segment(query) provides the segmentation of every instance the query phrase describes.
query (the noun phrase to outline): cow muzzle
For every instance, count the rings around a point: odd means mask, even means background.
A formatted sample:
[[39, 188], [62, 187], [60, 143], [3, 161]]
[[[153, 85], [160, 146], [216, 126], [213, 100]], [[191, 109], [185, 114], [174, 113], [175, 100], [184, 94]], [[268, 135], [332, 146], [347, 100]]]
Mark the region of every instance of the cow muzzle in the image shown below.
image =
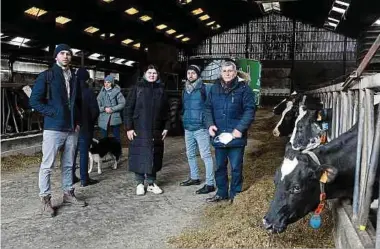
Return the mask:
[[278, 226], [268, 221], [268, 220], [265, 216], [263, 219], [263, 225], [266, 230], [270, 233], [274, 234], [278, 234], [284, 232], [286, 230], [286, 226], [280, 225], [282, 226]]

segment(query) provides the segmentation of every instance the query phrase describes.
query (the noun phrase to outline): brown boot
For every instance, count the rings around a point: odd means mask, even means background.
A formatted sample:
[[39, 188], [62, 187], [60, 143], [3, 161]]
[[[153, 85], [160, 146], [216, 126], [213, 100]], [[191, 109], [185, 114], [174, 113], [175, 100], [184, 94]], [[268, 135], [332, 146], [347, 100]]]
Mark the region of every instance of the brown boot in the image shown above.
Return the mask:
[[78, 199], [75, 195], [74, 192], [74, 190], [69, 190], [71, 191], [64, 192], [63, 199], [63, 204], [69, 204], [83, 207], [87, 206], [87, 203], [83, 200]]
[[42, 208], [41, 206], [42, 215], [50, 217], [54, 217], [56, 215], [55, 208], [52, 206], [51, 201], [51, 197], [50, 195], [48, 196], [41, 197]]

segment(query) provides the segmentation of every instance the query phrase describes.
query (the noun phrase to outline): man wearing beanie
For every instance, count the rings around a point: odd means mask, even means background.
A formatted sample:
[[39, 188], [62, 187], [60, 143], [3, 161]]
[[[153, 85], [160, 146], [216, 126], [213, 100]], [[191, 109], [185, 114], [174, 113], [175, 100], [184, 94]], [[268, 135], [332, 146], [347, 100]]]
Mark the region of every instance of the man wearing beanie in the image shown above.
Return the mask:
[[52, 217], [56, 215], [56, 209], [52, 206], [51, 199], [51, 183], [50, 179], [53, 165], [59, 150], [63, 150], [61, 157], [62, 178], [63, 200], [63, 204], [71, 204], [79, 206], [85, 206], [86, 202], [77, 199], [74, 193], [73, 182], [73, 171], [72, 169], [80, 125], [80, 112], [81, 96], [80, 87], [78, 83], [74, 72], [70, 67], [72, 52], [69, 46], [65, 44], [59, 44], [56, 48], [53, 55], [56, 62], [53, 67], [41, 73], [35, 81], [30, 99], [30, 104], [32, 108], [41, 113], [44, 117], [44, 124], [42, 150], [43, 154], [39, 172], [39, 182], [40, 196], [42, 204], [42, 214]]
[[185, 84], [185, 89], [183, 95], [183, 122], [185, 133], [186, 152], [190, 169], [190, 177], [186, 180], [180, 183], [181, 186], [199, 185], [201, 182], [199, 177], [196, 153], [198, 147], [202, 159], [205, 165], [206, 173], [206, 183], [202, 188], [197, 190], [195, 194], [206, 194], [215, 191], [214, 182], [214, 175], [213, 162], [211, 152], [209, 135], [204, 120], [204, 110], [207, 97], [206, 85], [202, 81], [200, 77], [200, 68], [196, 65], [190, 65], [187, 70], [187, 80]]

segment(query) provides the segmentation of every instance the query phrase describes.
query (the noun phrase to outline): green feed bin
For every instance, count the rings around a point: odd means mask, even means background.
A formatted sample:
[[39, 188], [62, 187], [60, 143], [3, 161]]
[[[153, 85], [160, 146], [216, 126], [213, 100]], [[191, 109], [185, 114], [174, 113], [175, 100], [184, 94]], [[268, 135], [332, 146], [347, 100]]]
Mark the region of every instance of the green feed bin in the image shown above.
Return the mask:
[[261, 64], [259, 61], [250, 59], [237, 59], [236, 62], [238, 69], [250, 75], [251, 80], [249, 83], [249, 85], [252, 89], [255, 95], [256, 99], [256, 106], [260, 105], [260, 101], [261, 77]]

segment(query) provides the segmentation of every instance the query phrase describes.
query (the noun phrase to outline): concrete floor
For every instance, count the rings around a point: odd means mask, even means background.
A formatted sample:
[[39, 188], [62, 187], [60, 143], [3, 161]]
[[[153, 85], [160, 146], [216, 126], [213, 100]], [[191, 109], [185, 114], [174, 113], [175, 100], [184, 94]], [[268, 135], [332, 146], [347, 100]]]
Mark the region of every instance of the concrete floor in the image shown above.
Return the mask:
[[[38, 173], [39, 165], [26, 168], [25, 171], [14, 173], [3, 173], [1, 179], [2, 194], [1, 209], [1, 248], [147, 248], [151, 247], [162, 248], [169, 246], [166, 242], [169, 237], [179, 234], [185, 227], [192, 227], [198, 224], [207, 195], [196, 195], [195, 190], [202, 186], [179, 187], [179, 182], [187, 178], [188, 168], [185, 152], [185, 145], [182, 137], [169, 137], [166, 141], [164, 168], [158, 174], [158, 184], [165, 191], [161, 196], [148, 193], [144, 196], [135, 196], [135, 188], [134, 175], [127, 171], [127, 161], [125, 156], [116, 171], [111, 169], [111, 162], [104, 163], [103, 174], [98, 175], [95, 168], [90, 177], [100, 180], [98, 184], [84, 188], [76, 187], [77, 196], [85, 198], [90, 205], [84, 208], [66, 206], [59, 209], [57, 217], [47, 218], [41, 216], [39, 211], [40, 205], [38, 194]], [[53, 191], [53, 202], [58, 205], [62, 200], [60, 168], [54, 169], [52, 181]]]

